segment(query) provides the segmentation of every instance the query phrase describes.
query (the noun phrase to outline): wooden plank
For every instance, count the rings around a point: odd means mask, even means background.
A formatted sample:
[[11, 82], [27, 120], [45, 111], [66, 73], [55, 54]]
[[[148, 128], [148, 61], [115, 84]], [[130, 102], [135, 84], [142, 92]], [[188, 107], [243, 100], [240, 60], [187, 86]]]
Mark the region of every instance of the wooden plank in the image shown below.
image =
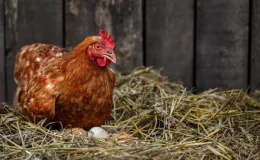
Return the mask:
[[164, 67], [166, 73], [170, 78], [172, 80], [182, 80], [185, 86], [189, 87], [193, 87], [193, 57], [194, 23], [194, 0], [181, 0], [177, 1], [167, 0], [162, 1], [160, 0], [147, 0], [146, 3], [146, 64], [155, 66], [157, 68]]
[[3, 0], [0, 0], [0, 102], [4, 102], [6, 101], [5, 96], [5, 60], [4, 43], [4, 38], [5, 40], [4, 35], [4, 4]]
[[115, 40], [116, 45], [115, 50], [117, 57], [118, 63], [111, 66], [116, 70], [125, 73], [129, 72], [137, 66], [143, 65], [142, 42], [142, 0], [130, 0], [126, 1], [120, 0], [115, 1], [113, 0], [90, 0], [86, 1], [70, 0], [66, 0], [66, 11], [65, 9], [66, 17], [66, 48], [70, 49], [74, 47], [84, 39], [88, 36], [97, 35], [99, 30], [103, 29], [111, 33]]
[[213, 1], [197, 0], [196, 33], [197, 37], [196, 42], [196, 87], [199, 92], [206, 89], [218, 87], [228, 89], [239, 88], [246, 89], [248, 84], [248, 45], [249, 1], [245, 0], [215, 0]]
[[18, 50], [23, 46], [28, 44], [37, 43], [48, 43], [57, 45], [62, 46], [63, 38], [62, 34], [63, 30], [62, 25], [62, 0], [36, 0], [9, 0], [5, 1], [6, 15], [5, 32], [6, 30], [6, 57], [7, 89], [7, 100], [11, 105], [16, 87], [13, 79], [14, 65], [15, 57]]
[[252, 0], [252, 12], [251, 30], [252, 28], [251, 35], [251, 61], [250, 59], [251, 65], [250, 63], [251, 67], [250, 81], [251, 91], [253, 91], [257, 89], [259, 90], [260, 88], [260, 72], [259, 74], [260, 68], [260, 13], [260, 1], [258, 0]]

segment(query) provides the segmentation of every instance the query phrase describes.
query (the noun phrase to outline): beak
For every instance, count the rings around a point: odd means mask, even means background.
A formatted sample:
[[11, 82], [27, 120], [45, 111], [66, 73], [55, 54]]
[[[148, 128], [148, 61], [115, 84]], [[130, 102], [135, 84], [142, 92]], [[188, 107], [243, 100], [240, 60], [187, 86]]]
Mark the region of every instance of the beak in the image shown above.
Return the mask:
[[116, 57], [114, 53], [115, 52], [110, 53], [106, 52], [103, 56], [108, 59], [114, 63], [116, 63]]

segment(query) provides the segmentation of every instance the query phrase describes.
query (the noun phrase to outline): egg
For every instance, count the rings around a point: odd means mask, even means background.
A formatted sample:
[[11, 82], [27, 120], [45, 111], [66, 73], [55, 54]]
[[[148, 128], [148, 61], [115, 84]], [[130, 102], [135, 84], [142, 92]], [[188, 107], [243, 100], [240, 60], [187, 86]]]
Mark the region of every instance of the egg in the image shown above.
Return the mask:
[[104, 139], [108, 137], [108, 135], [107, 131], [100, 127], [94, 127], [90, 129], [88, 133], [88, 137], [97, 138]]

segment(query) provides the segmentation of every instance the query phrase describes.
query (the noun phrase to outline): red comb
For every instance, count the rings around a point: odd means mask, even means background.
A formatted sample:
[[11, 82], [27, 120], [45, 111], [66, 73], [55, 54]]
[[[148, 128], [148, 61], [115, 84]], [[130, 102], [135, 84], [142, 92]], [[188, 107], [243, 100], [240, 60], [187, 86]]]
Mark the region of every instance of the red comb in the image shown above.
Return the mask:
[[111, 39], [111, 37], [108, 33], [103, 30], [99, 30], [101, 31], [99, 32], [101, 37], [107, 45], [108, 45], [113, 48], [115, 46], [114, 41], [114, 39]]

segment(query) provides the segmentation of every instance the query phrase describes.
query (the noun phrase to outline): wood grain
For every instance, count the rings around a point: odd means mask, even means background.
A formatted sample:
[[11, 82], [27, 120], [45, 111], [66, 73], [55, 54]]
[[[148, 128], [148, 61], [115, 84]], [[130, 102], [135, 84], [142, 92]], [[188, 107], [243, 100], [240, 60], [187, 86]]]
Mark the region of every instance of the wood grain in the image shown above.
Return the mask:
[[118, 63], [112, 66], [114, 69], [123, 73], [127, 73], [137, 66], [143, 65], [143, 61], [142, 26], [142, 0], [130, 0], [126, 1], [122, 0], [90, 0], [86, 1], [70, 0], [66, 0], [65, 20], [66, 24], [66, 48], [70, 49], [74, 47], [84, 39], [88, 36], [97, 35], [100, 29], [103, 29], [109, 32], [115, 39], [116, 46], [115, 48], [115, 52], [117, 56]]
[[7, 0], [5, 3], [6, 12], [5, 10], [6, 21], [5, 25], [6, 39], [6, 62], [7, 84], [7, 100], [10, 105], [12, 103], [15, 90], [16, 86], [13, 79], [14, 65], [15, 57], [18, 50], [23, 46], [28, 44], [37, 43], [48, 43], [57, 45], [62, 46], [63, 36], [62, 19], [62, 0], [36, 0]]
[[5, 39], [4, 34], [4, 4], [3, 0], [0, 0], [0, 102], [4, 102], [6, 101], [5, 92], [5, 54], [4, 43]]
[[[252, 11], [249, 11], [249, 1], [245, 0], [215, 0], [211, 1], [203, 0], [197, 0], [195, 5], [193, 0], [163, 0], [165, 1], [155, 0], [61, 0], [0, 0], [0, 101], [7, 101], [11, 104], [16, 86], [13, 80], [14, 61], [17, 51], [24, 45], [41, 42], [54, 44], [62, 46], [64, 42], [66, 48], [72, 49], [86, 37], [93, 35], [98, 35], [99, 30], [103, 29], [109, 32], [115, 38], [116, 44], [115, 52], [119, 62], [111, 67], [119, 72], [128, 73], [135, 67], [146, 64], [148, 66], [152, 65], [157, 68], [164, 67], [167, 75], [173, 80], [180, 80], [184, 81], [185, 86], [190, 88], [196, 85], [198, 92], [211, 88], [219, 87], [224, 89], [241, 88], [245, 90], [250, 83], [252, 91], [256, 89], [260, 89], [260, 74], [257, 73], [260, 69], [260, 26], [260, 3], [256, 0], [252, 0]], [[251, 30], [251, 38], [249, 41], [249, 12], [252, 13]], [[248, 51], [251, 50], [251, 58]], [[251, 44], [247, 44], [250, 40]], [[63, 9], [63, 2], [65, 6]]]
[[211, 88], [219, 87], [226, 89], [241, 88], [245, 90], [248, 84], [248, 45], [249, 1], [245, 0], [217, 0], [213, 1], [197, 0], [196, 33], [197, 37], [196, 42], [196, 86], [198, 92]]
[[146, 64], [155, 66], [156, 68], [163, 67], [171, 80], [182, 80], [185, 86], [189, 87], [193, 87], [193, 51], [194, 29], [194, 0], [180, 0], [176, 1], [168, 0], [160, 1], [162, 0], [147, 0], [146, 3], [146, 56]]
[[250, 79], [251, 91], [253, 91], [257, 89], [259, 90], [260, 88], [260, 13], [260, 1], [256, 0], [252, 0], [252, 12], [251, 30], [252, 28], [251, 35], [251, 60], [250, 58], [251, 66], [251, 70]]

